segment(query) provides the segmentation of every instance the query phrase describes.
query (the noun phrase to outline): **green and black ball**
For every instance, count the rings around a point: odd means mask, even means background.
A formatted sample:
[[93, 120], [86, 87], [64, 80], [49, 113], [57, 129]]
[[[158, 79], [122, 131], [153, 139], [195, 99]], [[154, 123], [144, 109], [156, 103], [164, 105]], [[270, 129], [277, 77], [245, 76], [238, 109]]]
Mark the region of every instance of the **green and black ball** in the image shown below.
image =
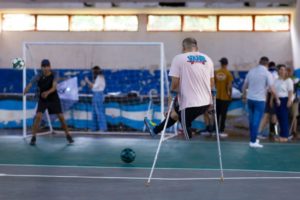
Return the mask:
[[13, 69], [18, 69], [19, 70], [23, 69], [23, 68], [25, 65], [25, 63], [23, 59], [21, 58], [16, 58], [12, 60], [12, 65]]
[[122, 150], [120, 156], [121, 160], [126, 163], [130, 163], [134, 161], [136, 156], [136, 153], [130, 148], [126, 148]]

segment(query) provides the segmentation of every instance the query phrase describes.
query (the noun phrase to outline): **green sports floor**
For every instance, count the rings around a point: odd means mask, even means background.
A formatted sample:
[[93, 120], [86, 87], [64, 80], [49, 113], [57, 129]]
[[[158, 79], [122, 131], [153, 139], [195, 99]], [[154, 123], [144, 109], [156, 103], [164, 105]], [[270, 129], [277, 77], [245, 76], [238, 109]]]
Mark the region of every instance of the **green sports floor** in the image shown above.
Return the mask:
[[[158, 138], [154, 139], [146, 136], [127, 137], [121, 136], [95, 135], [74, 135], [75, 143], [68, 145], [63, 135], [59, 134], [51, 135], [38, 136], [36, 146], [28, 146], [29, 138], [24, 140], [21, 136], [0, 136], [0, 199], [128, 199], [197, 199], [201, 196], [205, 199], [283, 199], [295, 199], [300, 198], [300, 143], [264, 143], [264, 148], [260, 149], [249, 148], [247, 141], [221, 141], [222, 156], [225, 182], [220, 182], [220, 171], [217, 147], [217, 142], [213, 139], [206, 139], [199, 136], [195, 137], [190, 141], [186, 141], [180, 138], [174, 138], [163, 142], [151, 183], [147, 188], [144, 184], [148, 178], [158, 144]], [[130, 164], [123, 163], [120, 158], [120, 152], [127, 147], [132, 148], [136, 154], [136, 160]]]

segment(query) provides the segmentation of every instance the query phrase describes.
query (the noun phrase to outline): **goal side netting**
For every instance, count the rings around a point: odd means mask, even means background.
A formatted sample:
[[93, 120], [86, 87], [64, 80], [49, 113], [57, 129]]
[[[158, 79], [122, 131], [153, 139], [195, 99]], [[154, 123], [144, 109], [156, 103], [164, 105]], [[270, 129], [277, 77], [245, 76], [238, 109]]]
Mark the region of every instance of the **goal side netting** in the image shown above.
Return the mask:
[[[158, 123], [162, 120], [164, 111], [166, 106], [168, 89], [168, 80], [165, 65], [164, 44], [159, 42], [25, 42], [23, 45], [23, 55], [26, 65], [23, 70], [23, 89], [32, 80], [34, 76], [41, 73], [40, 60], [47, 59], [51, 62], [51, 67], [58, 83], [57, 89], [61, 102], [63, 113], [70, 130], [74, 132], [92, 133], [96, 132], [117, 133], [136, 133], [145, 132], [145, 127], [143, 122], [145, 115], [156, 123]], [[23, 97], [23, 136], [26, 137], [31, 131], [37, 106], [37, 98], [39, 95], [37, 91], [37, 87], [34, 83], [29, 94]], [[103, 111], [104, 115], [96, 116], [94, 100], [97, 99], [86, 81], [87, 78], [93, 83], [94, 80], [91, 68], [98, 65], [102, 70], [105, 81], [105, 88], [103, 92], [103, 101], [99, 100], [102, 104]], [[61, 130], [59, 121], [56, 115], [51, 115], [46, 111], [40, 126], [40, 132], [51, 132]], [[101, 130], [99, 123], [107, 127], [105, 131]]]

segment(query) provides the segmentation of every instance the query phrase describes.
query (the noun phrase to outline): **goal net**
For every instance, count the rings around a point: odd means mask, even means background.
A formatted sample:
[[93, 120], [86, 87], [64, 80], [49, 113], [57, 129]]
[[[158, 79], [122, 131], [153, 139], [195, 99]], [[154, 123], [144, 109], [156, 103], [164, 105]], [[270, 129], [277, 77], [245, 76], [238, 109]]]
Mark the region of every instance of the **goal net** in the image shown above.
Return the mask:
[[[23, 88], [32, 80], [34, 76], [40, 73], [41, 60], [46, 59], [50, 61], [52, 69], [58, 82], [57, 90], [59, 94], [64, 115], [67, 123], [70, 130], [84, 133], [105, 132], [109, 133], [113, 132], [124, 133], [132, 132], [137, 133], [145, 131], [145, 127], [143, 122], [145, 115], [157, 123], [161, 121], [167, 101], [165, 97], [168, 92], [168, 81], [165, 70], [164, 49], [163, 43], [157, 42], [25, 42], [23, 45], [23, 55], [26, 65], [23, 70]], [[37, 88], [34, 84], [28, 95], [23, 97], [23, 136], [25, 137], [30, 134], [37, 106]], [[105, 88], [102, 96], [96, 97], [86, 80], [88, 79], [94, 84], [93, 74], [91, 68], [98, 65], [102, 70], [105, 81]], [[47, 131], [57, 131], [61, 130], [59, 121], [55, 115], [53, 116], [45, 112], [40, 127]], [[100, 105], [94, 106], [95, 99]], [[94, 112], [98, 107], [101, 111]]]

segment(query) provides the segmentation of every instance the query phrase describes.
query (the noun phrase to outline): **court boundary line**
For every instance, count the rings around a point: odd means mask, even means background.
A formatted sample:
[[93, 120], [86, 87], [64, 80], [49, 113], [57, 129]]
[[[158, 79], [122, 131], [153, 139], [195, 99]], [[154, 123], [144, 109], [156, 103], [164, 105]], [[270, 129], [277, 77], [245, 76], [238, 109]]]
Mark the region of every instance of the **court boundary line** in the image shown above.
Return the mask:
[[[119, 176], [87, 176], [71, 175], [65, 176], [67, 175], [47, 175], [35, 174], [37, 175], [31, 174], [10, 174], [0, 173], [0, 177], [6, 177], [27, 178], [49, 178], [76, 179], [99, 179], [120, 180], [143, 180], [147, 181], [148, 177], [129, 177], [123, 176], [125, 177]], [[240, 180], [244, 181], [251, 180], [300, 180], [300, 176], [294, 177], [286, 177], [282, 176], [272, 177], [268, 176], [258, 177], [248, 177], [242, 176], [244, 177], [224, 177], [224, 181], [229, 180], [229, 181], [234, 180]], [[203, 180], [201, 181], [217, 180], [221, 181], [221, 177], [213, 177], [193, 178], [173, 178], [157, 177], [153, 177], [152, 180], [165, 181], [198, 181]]]
[[[22, 164], [0, 164], [0, 167], [34, 167], [57, 168], [74, 168], [81, 169], [79, 168], [86, 169], [121, 169], [132, 170], [136, 169], [141, 170], [149, 170], [152, 168], [148, 167], [119, 167], [93, 166], [86, 166], [66, 165], [40, 165]], [[296, 174], [300, 174], [300, 171], [288, 171], [268, 170], [260, 170], [242, 169], [224, 169], [224, 171], [232, 172], [236, 171], [241, 172], [250, 172], [269, 173], [277, 173]], [[199, 168], [156, 168], [156, 170], [173, 170], [192, 171], [219, 171], [219, 169]]]
[[[142, 132], [132, 133], [132, 134], [117, 132], [108, 133], [104, 133], [98, 132], [100, 133], [95, 132], [97, 133], [85, 133], [81, 135], [83, 136], [87, 135], [88, 136], [92, 135], [97, 136], [112, 136], [116, 135], [117, 136], [121, 135], [128, 136], [145, 136], [149, 135], [149, 134]], [[294, 142], [288, 143], [282, 143], [270, 142], [266, 142], [262, 141], [262, 144], [265, 146], [300, 146], [300, 143], [292, 143]], [[227, 141], [221, 140], [221, 144], [233, 144], [244, 145], [248, 146], [250, 142], [246, 141]], [[192, 143], [214, 143], [217, 141], [210, 141], [212, 140], [207, 141], [199, 140], [192, 140], [187, 142]], [[36, 136], [42, 136], [47, 135], [52, 133], [49, 131], [45, 132], [42, 132]], [[148, 139], [152, 140], [154, 139], [150, 137], [148, 138], [135, 138], [138, 139]], [[186, 142], [186, 140], [171, 140], [174, 141], [179, 141]], [[0, 137], [11, 137], [7, 135], [5, 135], [1, 136], [0, 134]], [[169, 135], [174, 137], [173, 134], [175, 133], [169, 133]], [[23, 136], [16, 135], [18, 138], [18, 136], [23, 139]], [[62, 133], [58, 132], [55, 130], [56, 133], [60, 134]], [[258, 150], [263, 150], [264, 148], [260, 149]], [[75, 136], [77, 135], [75, 134], [74, 134]], [[77, 134], [80, 135], [82, 134]]]
[[[149, 136], [149, 140], [150, 139], [154, 139], [148, 134], [150, 133], [142, 132], [131, 132], [127, 133], [121, 132], [104, 132], [98, 131], [94, 132], [80, 131], [68, 131], [76, 137], [79, 136], [121, 136], [133, 136], [142, 137]], [[60, 130], [57, 130], [53, 129], [53, 131], [50, 131], [37, 133], [37, 136], [54, 135], [65, 135], [64, 131]], [[164, 140], [168, 140], [174, 138], [178, 136], [176, 133], [172, 133], [168, 132], [167, 134], [166, 132], [166, 136]], [[28, 133], [26, 137], [21, 136], [25, 139], [25, 140], [32, 137], [32, 132]], [[148, 138], [134, 138], [137, 139], [148, 139]], [[130, 139], [132, 139], [131, 137]]]
[[[96, 133], [83, 133], [75, 134], [74, 133], [75, 139], [77, 135], [78, 137], [85, 136], [149, 136], [149, 138], [127, 138], [129, 139], [133, 139], [150, 140], [154, 140], [155, 142], [155, 138], [153, 138], [146, 133], [145, 134], [141, 132], [142, 133], [132, 133], [130, 134], [126, 133], [126, 134], [118, 132], [107, 133], [103, 133], [99, 132], [100, 133], [94, 132]], [[300, 146], [300, 143], [292, 143], [294, 142], [288, 143], [282, 143], [270, 142], [266, 142], [262, 141], [262, 144], [265, 146]], [[227, 141], [221, 140], [221, 147], [222, 149], [222, 144], [232, 144], [243, 145], [248, 146], [250, 142], [246, 141]], [[193, 141], [188, 141], [190, 143], [198, 143], [203, 144], [203, 143], [207, 144], [208, 143], [214, 144], [217, 142], [215, 141], [211, 141], [195, 140], [191, 140]], [[174, 135], [174, 133], [169, 133], [167, 134], [169, 138], [170, 136], [170, 139], [174, 138], [179, 135]], [[177, 141], [188, 142], [185, 140], [183, 140], [180, 139], [176, 140], [172, 140], [170, 141], [177, 142]], [[47, 135], [52, 133], [50, 132], [49, 134], [48, 132], [44, 134], [43, 133], [36, 136], [42, 136]], [[64, 134], [61, 132], [57, 132], [55, 131], [56, 134]], [[256, 149], [251, 148], [249, 146], [249, 150], [250, 149], [256, 150]], [[262, 150], [262, 152], [264, 148], [260, 149], [257, 149], [257, 150]], [[156, 139], [159, 140], [160, 136]], [[21, 136], [20, 136], [20, 137], [24, 138]]]

